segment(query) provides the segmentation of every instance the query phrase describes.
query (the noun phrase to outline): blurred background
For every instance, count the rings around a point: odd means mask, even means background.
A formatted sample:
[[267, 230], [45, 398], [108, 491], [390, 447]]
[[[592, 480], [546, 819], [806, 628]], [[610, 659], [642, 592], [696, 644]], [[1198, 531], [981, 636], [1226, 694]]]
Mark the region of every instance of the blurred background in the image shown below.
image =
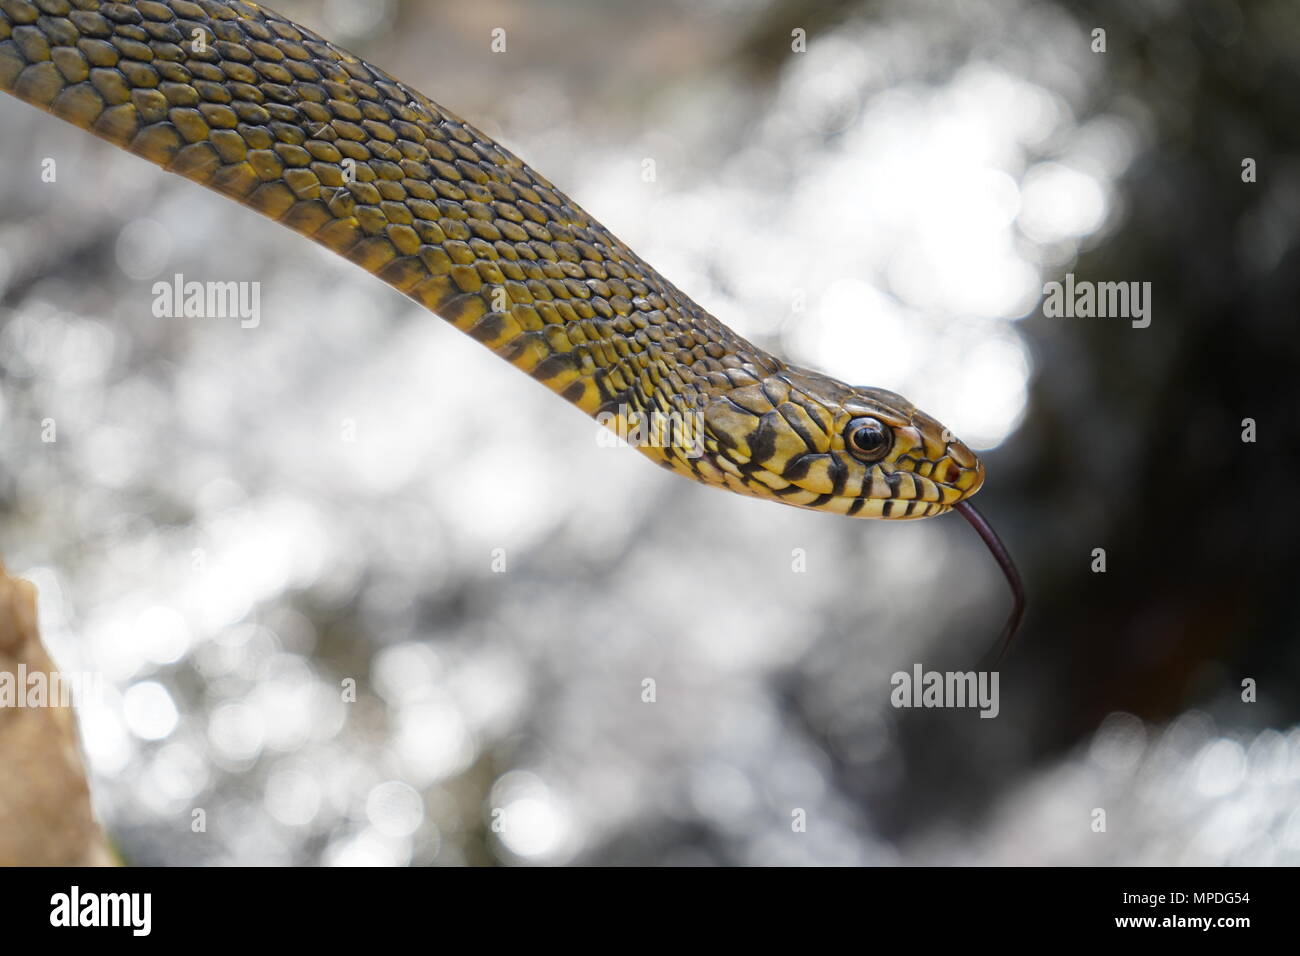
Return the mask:
[[[1280, 864], [1300, 862], [1300, 616], [1293, 596], [1299, 523], [1286, 498], [1300, 460], [1296, 388], [1300, 276], [1300, 7], [1289, 0], [1106, 3], [720, 0], [701, 2], [279, 0], [278, 10], [359, 53], [503, 141], [720, 319], [775, 353], [851, 381], [900, 390], [981, 451], [990, 475], [978, 502], [1020, 561], [1031, 600], [1025, 628], [1002, 667], [1000, 716], [891, 708], [890, 675], [901, 669], [969, 670], [993, 643], [1010, 603], [1002, 577], [970, 528], [953, 516], [917, 523], [851, 521], [717, 493], [663, 473], [629, 450], [600, 447], [594, 422], [370, 276], [267, 221], [4, 96], [0, 104], [0, 556], [39, 587], [43, 637], [64, 669], [103, 674], [104, 692], [81, 702], [80, 723], [97, 809], [122, 859], [133, 864]], [[261, 281], [261, 323], [153, 317], [151, 284], [178, 273], [189, 279]], [[1152, 322], [1041, 316], [1042, 285], [1069, 272], [1084, 280], [1152, 282]], [[41, 181], [43, 159], [57, 160], [57, 182]]]

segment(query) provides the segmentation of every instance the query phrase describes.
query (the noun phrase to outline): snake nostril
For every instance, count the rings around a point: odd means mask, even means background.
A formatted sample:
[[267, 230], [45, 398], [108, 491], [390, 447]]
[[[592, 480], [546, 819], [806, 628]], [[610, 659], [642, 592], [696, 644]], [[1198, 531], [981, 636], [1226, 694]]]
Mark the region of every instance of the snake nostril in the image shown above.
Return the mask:
[[943, 484], [951, 484], [960, 472], [958, 467], [950, 458], [945, 458], [936, 465], [932, 477], [937, 481]]

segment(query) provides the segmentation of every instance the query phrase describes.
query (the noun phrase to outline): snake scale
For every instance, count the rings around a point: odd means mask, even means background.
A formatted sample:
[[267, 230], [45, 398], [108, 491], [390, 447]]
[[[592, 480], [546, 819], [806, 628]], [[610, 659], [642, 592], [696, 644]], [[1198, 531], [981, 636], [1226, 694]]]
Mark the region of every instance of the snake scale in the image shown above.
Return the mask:
[[974, 525], [1007, 573], [1016, 601], [1003, 638], [1008, 642], [1023, 611], [1023, 589], [1006, 549], [968, 501], [982, 486], [985, 470], [976, 455], [932, 418], [892, 391], [850, 385], [780, 360], [744, 340], [693, 302], [554, 186], [491, 138], [385, 72], [261, 5], [233, 0], [0, 0], [0, 88], [145, 159], [225, 195], [342, 255], [434, 312], [602, 423], [626, 433], [649, 420], [660, 439], [634, 443], [660, 465], [703, 484], [810, 509], [858, 517], [916, 519], [958, 510]]

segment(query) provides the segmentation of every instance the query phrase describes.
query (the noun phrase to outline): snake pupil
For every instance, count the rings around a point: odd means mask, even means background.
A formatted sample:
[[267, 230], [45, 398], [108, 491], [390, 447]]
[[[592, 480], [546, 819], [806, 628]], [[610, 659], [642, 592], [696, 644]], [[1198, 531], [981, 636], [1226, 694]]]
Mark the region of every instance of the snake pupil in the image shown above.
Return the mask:
[[881, 422], [873, 418], [858, 418], [850, 422], [847, 431], [849, 448], [860, 460], [877, 460], [885, 455], [891, 443], [890, 434]]

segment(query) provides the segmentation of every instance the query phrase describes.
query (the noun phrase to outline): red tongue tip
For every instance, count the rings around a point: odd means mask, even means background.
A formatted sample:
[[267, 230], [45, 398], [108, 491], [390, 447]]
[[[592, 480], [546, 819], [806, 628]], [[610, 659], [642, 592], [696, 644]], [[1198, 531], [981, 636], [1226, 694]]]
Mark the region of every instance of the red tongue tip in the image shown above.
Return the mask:
[[1013, 607], [998, 643], [999, 651], [995, 662], [1001, 661], [1018, 629], [1026, 607], [1024, 588], [1018, 571], [1008, 551], [992, 527], [967, 499], [954, 504], [954, 510], [960, 513], [980, 535], [1006, 576], [1013, 595]]

